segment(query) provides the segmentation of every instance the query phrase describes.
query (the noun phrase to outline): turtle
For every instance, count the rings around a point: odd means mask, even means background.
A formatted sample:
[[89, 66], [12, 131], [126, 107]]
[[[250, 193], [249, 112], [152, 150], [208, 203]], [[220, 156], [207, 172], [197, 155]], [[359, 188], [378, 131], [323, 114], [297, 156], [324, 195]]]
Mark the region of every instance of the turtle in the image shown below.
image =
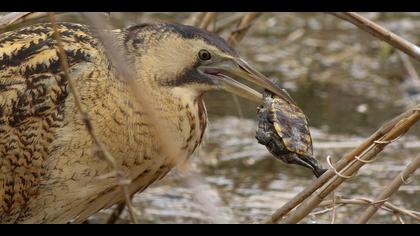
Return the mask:
[[310, 132], [308, 124], [308, 120], [306, 116], [284, 89], [283, 89], [288, 97], [287, 99], [281, 98], [267, 90], [263, 91], [263, 104], [257, 107], [258, 127], [255, 136], [259, 143], [265, 146], [274, 157], [288, 164], [297, 164], [311, 169], [316, 177], [320, 176], [326, 171], [314, 157], [313, 152], [312, 138]]

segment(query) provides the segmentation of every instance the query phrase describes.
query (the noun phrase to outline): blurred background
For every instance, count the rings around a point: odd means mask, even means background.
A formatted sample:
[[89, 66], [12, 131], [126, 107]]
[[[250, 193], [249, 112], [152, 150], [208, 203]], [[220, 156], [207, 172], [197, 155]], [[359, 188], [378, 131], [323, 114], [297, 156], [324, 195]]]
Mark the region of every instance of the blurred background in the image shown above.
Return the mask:
[[[384, 123], [420, 101], [420, 80], [417, 73], [420, 64], [397, 51], [387, 44], [358, 29], [349, 23], [325, 13], [264, 13], [254, 23], [247, 35], [236, 48], [244, 59], [260, 71], [271, 78], [279, 80], [306, 114], [309, 119], [316, 157], [326, 166], [326, 158], [329, 154], [335, 161], [360, 143]], [[186, 176], [176, 171], [133, 198], [134, 204], [141, 214], [139, 218], [141, 223], [248, 223], [260, 220], [268, 216], [314, 180], [312, 173], [306, 169], [296, 166], [288, 166], [272, 157], [264, 146], [259, 145], [254, 137], [257, 125], [256, 116], [257, 104], [241, 99], [236, 104], [230, 93], [212, 92], [205, 97], [209, 118], [209, 125], [205, 143], [190, 160], [194, 176]], [[334, 194], [344, 198], [373, 197], [402, 170], [420, 151], [420, 125], [416, 124], [405, 137], [386, 147], [379, 160], [362, 168], [357, 177], [343, 184]], [[420, 13], [361, 13], [363, 15], [415, 44], [420, 45]], [[110, 12], [107, 16], [115, 29], [144, 22], [165, 22], [188, 23], [193, 13], [122, 13]], [[392, 197], [390, 202], [404, 208], [420, 211], [420, 177], [418, 173]], [[235, 23], [244, 13], [231, 13], [218, 13], [208, 29], [221, 34], [226, 39], [235, 28]], [[365, 206], [345, 205], [337, 208], [336, 223], [352, 223]], [[393, 214], [380, 210], [370, 222], [375, 223], [397, 223]], [[305, 218], [304, 223], [327, 223], [331, 221], [331, 212], [325, 212]], [[104, 223], [114, 208], [112, 208], [100, 212], [90, 218], [90, 222]], [[84, 22], [77, 13], [60, 14], [60, 21]], [[128, 214], [124, 211], [117, 223], [128, 222]], [[407, 223], [419, 223], [412, 219], [403, 217]]]

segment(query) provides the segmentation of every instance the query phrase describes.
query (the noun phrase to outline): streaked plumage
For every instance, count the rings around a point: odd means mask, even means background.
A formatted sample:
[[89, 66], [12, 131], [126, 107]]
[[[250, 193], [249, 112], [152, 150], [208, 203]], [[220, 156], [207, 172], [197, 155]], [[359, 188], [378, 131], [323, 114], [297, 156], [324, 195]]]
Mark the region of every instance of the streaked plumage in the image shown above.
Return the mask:
[[[124, 56], [125, 63], [135, 71], [135, 81], [142, 84], [153, 102], [153, 107], [158, 115], [155, 119], [164, 120], [164, 128], [176, 153], [176, 158], [168, 158], [161, 150], [163, 146], [155, 132], [151, 132], [154, 120], [147, 119], [147, 110], [136, 99], [127, 83], [119, 78], [116, 69], [93, 32], [86, 25], [62, 23], [58, 27], [69, 64], [70, 78], [74, 80], [84, 110], [88, 112], [96, 134], [131, 180], [129, 187], [130, 194], [142, 191], [156, 180], [163, 177], [176, 165], [186, 160], [202, 141], [207, 124], [206, 110], [202, 98], [204, 92], [214, 89], [221, 89], [261, 103], [263, 95], [236, 80], [243, 79], [254, 83], [270, 91], [280, 99], [289, 100], [289, 96], [279, 87], [248, 64], [219, 36], [193, 27], [174, 24], [144, 24], [109, 32], [117, 38], [114, 43]], [[92, 138], [88, 133], [68, 87], [68, 81], [61, 70], [56, 43], [52, 36], [53, 30], [49, 24], [38, 24], [0, 35], [0, 223], [65, 223], [70, 221], [81, 222], [96, 212], [124, 200], [115, 176], [109, 174], [112, 170], [106, 161], [99, 159], [95, 153]]]
[[[78, 223], [101, 209], [123, 199], [114, 178], [97, 179], [111, 171], [108, 164], [95, 156], [91, 139], [85, 128], [60, 68], [56, 45], [52, 37], [52, 30], [49, 24], [39, 24], [3, 34], [0, 39], [0, 223], [40, 223], [44, 222], [63, 223], [75, 218]], [[58, 26], [70, 66], [71, 78], [75, 79], [84, 108], [89, 114], [99, 137], [133, 181], [129, 188], [132, 193], [143, 190], [155, 180], [165, 175], [176, 163], [167, 162], [157, 151], [159, 145], [148, 129], [150, 125], [144, 122], [144, 114], [139, 104], [132, 96], [125, 83], [117, 79], [101, 45], [86, 26], [66, 23]], [[202, 141], [207, 120], [205, 108], [201, 96], [209, 85], [193, 82], [195, 74], [188, 69], [197, 59], [184, 57], [182, 51], [203, 47], [228, 53], [234, 53], [223, 40], [212, 34], [190, 27], [178, 25], [161, 24], [157, 25], [140, 25], [112, 32], [118, 37], [118, 47], [125, 52], [127, 58], [136, 68], [138, 79], [145, 80], [152, 88], [153, 100], [162, 105], [159, 112], [162, 118], [168, 120], [173, 128], [170, 132], [180, 138], [173, 141], [189, 156]], [[193, 90], [185, 88], [185, 83], [197, 88]]]

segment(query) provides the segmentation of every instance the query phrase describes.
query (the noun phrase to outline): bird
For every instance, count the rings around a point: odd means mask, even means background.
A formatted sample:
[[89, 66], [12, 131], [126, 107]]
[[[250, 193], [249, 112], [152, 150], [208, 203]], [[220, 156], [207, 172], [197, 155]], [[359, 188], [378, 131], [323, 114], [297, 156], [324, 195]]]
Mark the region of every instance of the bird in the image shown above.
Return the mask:
[[[75, 83], [76, 88], [79, 93], [81, 105], [88, 114], [97, 136], [126, 174], [130, 182], [128, 187], [130, 195], [144, 191], [150, 184], [162, 178], [172, 169], [184, 160], [173, 160], [161, 153], [159, 139], [151, 129], [153, 120], [148, 120], [140, 101], [136, 100], [128, 85], [120, 79], [116, 70], [95, 30], [83, 24], [59, 22], [57, 28], [68, 63], [69, 77], [62, 71], [57, 43], [53, 36], [54, 30], [50, 23], [39, 23], [0, 34], [0, 223], [80, 223], [100, 210], [125, 200], [114, 175], [108, 175], [112, 170], [108, 164], [96, 156], [93, 141], [88, 132], [69, 88], [69, 78]], [[115, 47], [124, 54], [125, 61], [135, 72], [135, 81], [148, 84], [150, 98], [157, 104], [158, 118], [168, 122], [167, 132], [174, 137], [171, 141], [174, 147], [188, 159], [202, 142], [208, 121], [203, 95], [208, 91], [221, 89], [256, 102], [262, 102], [262, 96], [260, 92], [244, 84], [241, 80], [247, 80], [287, 100], [287, 94], [269, 79], [252, 67], [222, 38], [216, 34], [191, 26], [173, 23], [144, 23], [110, 31], [115, 37]]]

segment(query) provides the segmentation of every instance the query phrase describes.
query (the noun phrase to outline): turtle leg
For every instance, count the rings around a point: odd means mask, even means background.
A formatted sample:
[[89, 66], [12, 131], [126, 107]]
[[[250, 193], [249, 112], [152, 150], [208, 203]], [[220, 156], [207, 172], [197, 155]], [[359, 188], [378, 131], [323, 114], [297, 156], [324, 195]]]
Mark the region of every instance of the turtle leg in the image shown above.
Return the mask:
[[258, 129], [256, 133], [255, 139], [256, 138], [258, 142], [259, 143], [265, 146], [268, 145], [268, 144], [271, 140], [272, 139], [270, 134], [269, 133], [271, 132], [267, 132], [261, 129]]
[[256, 134], [256, 138], [260, 144], [264, 145], [268, 149], [270, 153], [276, 157], [278, 159], [282, 159], [281, 156], [283, 156], [288, 153], [287, 149], [286, 151], [284, 145], [279, 137], [274, 132], [270, 131], [265, 131], [261, 129], [259, 129]]

